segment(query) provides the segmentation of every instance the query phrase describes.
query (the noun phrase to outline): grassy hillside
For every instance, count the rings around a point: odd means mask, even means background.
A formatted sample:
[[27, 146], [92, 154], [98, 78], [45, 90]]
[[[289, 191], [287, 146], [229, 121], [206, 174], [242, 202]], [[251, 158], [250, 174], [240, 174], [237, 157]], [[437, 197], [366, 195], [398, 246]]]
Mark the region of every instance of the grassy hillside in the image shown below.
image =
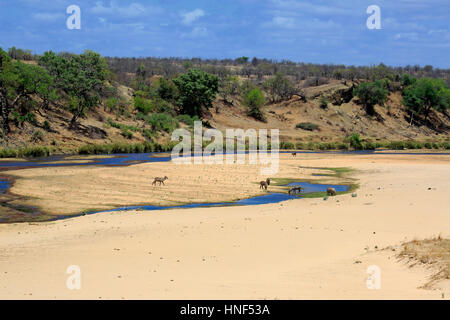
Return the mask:
[[[378, 66], [364, 71], [374, 80], [354, 79], [359, 73], [348, 75], [350, 69], [335, 69], [332, 76], [323, 77], [291, 76], [276, 71], [259, 74], [260, 66], [231, 63], [222, 66], [227, 72], [210, 64], [201, 64], [199, 70], [177, 60], [165, 61], [164, 67], [169, 64], [179, 72], [173, 76], [167, 75], [164, 68], [155, 68], [150, 72], [143, 63], [133, 72], [122, 66], [124, 61], [106, 64], [96, 53], [87, 52], [83, 55], [56, 56], [52, 53], [26, 60], [13, 60], [4, 55], [2, 87], [6, 88], [6, 103], [12, 105], [8, 119], [8, 131], [4, 130], [0, 142], [2, 147], [12, 149], [40, 146], [48, 147], [51, 153], [76, 153], [81, 146], [93, 144], [98, 145], [117, 143], [134, 144], [147, 142], [165, 145], [170, 142], [170, 133], [177, 127], [192, 128], [193, 120], [202, 118], [205, 125], [222, 130], [229, 128], [275, 128], [280, 130], [280, 138], [285, 147], [318, 148], [313, 143], [330, 143], [326, 149], [338, 148], [337, 143], [350, 143], [349, 136], [358, 133], [367, 144], [375, 146], [388, 146], [388, 141], [421, 141], [416, 147], [447, 148], [450, 142], [450, 119], [448, 114], [449, 90], [445, 82], [431, 78], [430, 83], [436, 87], [440, 96], [427, 110], [420, 105], [405, 106], [405, 92], [410, 89], [413, 94], [421, 94], [420, 90], [413, 91], [415, 83], [422, 81], [408, 75], [402, 77], [392, 69]], [[98, 77], [85, 78], [94, 83], [84, 96], [74, 89], [72, 83], [78, 81], [76, 77], [80, 68], [90, 69], [94, 63], [98, 64]], [[368, 100], [377, 92], [369, 92], [368, 98], [362, 95], [356, 96], [356, 88], [362, 87], [361, 83], [379, 85], [384, 97], [368, 109]], [[249, 98], [251, 90], [260, 95], [258, 104], [253, 107], [257, 114], [250, 112]], [[58, 64], [78, 63], [72, 72], [60, 74]], [[28, 84], [41, 78], [48, 82], [44, 89]], [[435, 70], [423, 69], [437, 77], [447, 75], [446, 70]], [[286, 73], [304, 69], [300, 66], [292, 69], [285, 68]], [[85, 103], [84, 109], [80, 110], [83, 101], [90, 102], [91, 97], [93, 103]], [[24, 85], [32, 88], [27, 91], [22, 89]], [[78, 84], [83, 91], [84, 82]], [[251, 68], [255, 74], [244, 68]], [[14, 93], [18, 98], [13, 101]]]

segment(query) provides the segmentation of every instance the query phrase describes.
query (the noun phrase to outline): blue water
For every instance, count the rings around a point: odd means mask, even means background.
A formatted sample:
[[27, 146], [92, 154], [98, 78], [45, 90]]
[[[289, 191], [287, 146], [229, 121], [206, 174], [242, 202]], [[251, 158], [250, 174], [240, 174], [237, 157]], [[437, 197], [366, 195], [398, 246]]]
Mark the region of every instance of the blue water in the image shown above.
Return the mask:
[[6, 191], [10, 188], [10, 184], [9, 181], [5, 180], [0, 180], [0, 194], [2, 194], [6, 193]]
[[[35, 159], [32, 161], [22, 161], [0, 162], [0, 171], [7, 170], [24, 168], [47, 167], [89, 166], [125, 166], [139, 163], [154, 162], [166, 162], [171, 160], [170, 153], [119, 154], [107, 155], [103, 158], [93, 159], [89, 156], [82, 156], [72, 159], [73, 161], [78, 160], [86, 160], [89, 162], [83, 163], [72, 162], [60, 163], [67, 160], [65, 156], [57, 156]], [[278, 203], [284, 201], [301, 197], [301, 195], [292, 195], [281, 193], [270, 193], [265, 195], [239, 200], [234, 202], [218, 203], [200, 203], [172, 206], [142, 206], [124, 207], [101, 212], [108, 212], [140, 209], [149, 211], [156, 210], [187, 208], [247, 205], [257, 205], [273, 203]], [[415, 152], [417, 153], [395, 152], [359, 151], [297, 151], [297, 154], [319, 154], [323, 153], [340, 154], [368, 154], [372, 155], [387, 154], [428, 155], [450, 155], [450, 153], [427, 153]], [[305, 189], [301, 194], [316, 192], [326, 192], [327, 187], [333, 187], [338, 192], [344, 192], [349, 190], [349, 186], [341, 185], [327, 185], [313, 184], [305, 182], [294, 182], [286, 186], [300, 186]], [[6, 193], [10, 186], [10, 181], [0, 179], [0, 194]], [[56, 219], [68, 218], [74, 216], [60, 216]], [[280, 151], [280, 153], [290, 153], [293, 151]], [[99, 213], [97, 212], [89, 212], [88, 214]]]
[[328, 187], [334, 188], [337, 192], [344, 192], [348, 191], [351, 187], [344, 185], [329, 185], [313, 184], [305, 182], [296, 182], [286, 185], [291, 187], [300, 186], [304, 189], [302, 192], [303, 193], [324, 192], [326, 192]]

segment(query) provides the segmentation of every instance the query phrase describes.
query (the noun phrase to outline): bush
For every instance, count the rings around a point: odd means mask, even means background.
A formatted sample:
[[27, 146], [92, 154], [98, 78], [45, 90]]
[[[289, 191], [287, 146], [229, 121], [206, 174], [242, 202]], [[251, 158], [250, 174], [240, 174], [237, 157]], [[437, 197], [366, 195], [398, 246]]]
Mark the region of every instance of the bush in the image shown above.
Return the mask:
[[134, 138], [133, 137], [133, 133], [127, 128], [123, 128], [122, 130], [122, 134], [125, 138], [130, 139]]
[[193, 127], [195, 121], [200, 121], [200, 119], [198, 116], [194, 116], [192, 117], [186, 114], [182, 114], [184, 115], [179, 115], [175, 118], [179, 121], [182, 122], [191, 127]]
[[389, 146], [389, 149], [396, 150], [401, 150], [405, 149], [405, 143], [401, 141], [392, 141]]
[[364, 146], [363, 146], [361, 137], [360, 136], [358, 133], [353, 133], [348, 139], [349, 142], [351, 147], [356, 150], [362, 150]]
[[43, 124], [43, 129], [46, 131], [51, 131], [51, 128], [49, 123], [46, 119]]
[[256, 120], [265, 121], [265, 118], [261, 108], [265, 103], [265, 99], [261, 91], [257, 88], [256, 88], [252, 90], [245, 96], [244, 101], [244, 103], [247, 107], [248, 109], [247, 114], [252, 117], [256, 119]]
[[309, 131], [319, 130], [319, 125], [308, 122], [303, 122], [305, 123], [300, 123], [296, 125], [296, 128], [299, 128], [304, 130]]
[[37, 130], [35, 130], [32, 135], [31, 139], [33, 142], [42, 141], [44, 140], [44, 136], [42, 132], [43, 131]]
[[295, 149], [295, 145], [293, 143], [289, 142], [282, 142], [284, 141], [280, 142], [280, 149], [289, 150]]
[[321, 96], [320, 101], [319, 99], [320, 106], [321, 108], [326, 109], [328, 106], [328, 102], [325, 96]]
[[165, 113], [155, 113], [144, 117], [144, 119], [147, 123], [151, 125], [152, 129], [153, 132], [158, 131], [162, 131], [171, 132], [179, 126], [178, 120], [173, 117], [169, 114]]
[[374, 150], [376, 149], [376, 145], [374, 143], [370, 142], [366, 142], [363, 144], [364, 150]]
[[354, 90], [354, 95], [358, 97], [363, 105], [366, 107], [366, 112], [370, 115], [374, 115], [375, 113], [374, 107], [376, 104], [380, 105], [384, 105], [387, 98], [388, 92], [385, 88], [383, 81], [378, 80], [374, 82], [367, 82], [359, 84]]

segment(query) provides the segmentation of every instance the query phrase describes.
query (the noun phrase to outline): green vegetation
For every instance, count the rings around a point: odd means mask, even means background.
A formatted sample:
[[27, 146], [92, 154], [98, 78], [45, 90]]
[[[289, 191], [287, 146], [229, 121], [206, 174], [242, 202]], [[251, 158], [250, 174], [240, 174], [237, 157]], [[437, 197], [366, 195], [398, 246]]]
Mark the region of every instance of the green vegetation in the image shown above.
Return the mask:
[[375, 115], [375, 108], [374, 110], [375, 105], [384, 105], [387, 98], [388, 93], [382, 80], [378, 80], [374, 82], [365, 82], [361, 84], [354, 89], [354, 95], [358, 97], [363, 105], [366, 107], [366, 112], [370, 115]]
[[164, 131], [169, 133], [176, 129], [179, 125], [178, 120], [171, 115], [166, 113], [154, 113], [149, 115], [140, 117], [150, 125], [153, 132], [160, 131]]
[[188, 72], [174, 79], [173, 82], [177, 87], [179, 91], [179, 96], [178, 103], [183, 114], [188, 114], [192, 116], [197, 116], [201, 117], [205, 109], [209, 109], [219, 90], [219, 78], [215, 76], [198, 69], [189, 69]]
[[249, 92], [245, 97], [244, 99], [244, 103], [248, 109], [247, 112], [248, 115], [256, 119], [261, 121], [265, 121], [265, 118], [263, 112], [261, 108], [265, 103], [265, 99], [263, 94], [262, 93], [258, 88], [255, 88]]
[[25, 64], [19, 61], [15, 62], [0, 48], [0, 129], [2, 130], [3, 136], [7, 136], [10, 130], [9, 123], [11, 112], [15, 112], [15, 120], [22, 123], [30, 119], [29, 113], [35, 105], [28, 103], [33, 95], [40, 97], [44, 105], [53, 95], [51, 87], [53, 83], [53, 79], [46, 70], [38, 66]]
[[415, 81], [405, 81], [405, 83], [412, 83], [403, 90], [403, 103], [408, 108], [411, 113], [411, 123], [413, 119], [413, 115], [423, 115], [425, 123], [427, 120], [431, 109], [435, 109], [441, 112], [446, 112], [446, 110], [450, 108], [450, 89], [448, 89], [444, 81], [440, 79], [423, 78]]
[[92, 51], [86, 50], [83, 54], [77, 55], [73, 54], [68, 56], [57, 55], [51, 51], [45, 52], [43, 56], [39, 59], [39, 64], [45, 67], [54, 78], [56, 87], [64, 92], [69, 98], [69, 110], [73, 115], [69, 126], [73, 128], [77, 120], [80, 116], [84, 116], [86, 110], [93, 108], [99, 102], [100, 96], [100, 92], [107, 77], [109, 70], [105, 59], [98, 54]]
[[312, 123], [308, 122], [304, 122], [296, 125], [296, 129], [297, 128], [304, 130], [309, 131], [319, 130], [319, 125]]
[[121, 143], [107, 144], [93, 144], [81, 146], [78, 150], [78, 154], [83, 155], [92, 155], [109, 154], [132, 153], [139, 153], [160, 152], [164, 152], [171, 151], [174, 145], [173, 143], [166, 145], [162, 145], [157, 143], [147, 142], [142, 143], [132, 144]]

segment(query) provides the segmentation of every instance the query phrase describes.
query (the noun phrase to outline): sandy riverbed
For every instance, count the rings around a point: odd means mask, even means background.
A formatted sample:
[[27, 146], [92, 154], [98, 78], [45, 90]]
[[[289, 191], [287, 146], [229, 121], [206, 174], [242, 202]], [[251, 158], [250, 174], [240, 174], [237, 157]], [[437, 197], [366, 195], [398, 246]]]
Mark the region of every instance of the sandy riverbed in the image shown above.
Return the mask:
[[[309, 176], [312, 171], [297, 166], [322, 167], [352, 167], [361, 186], [355, 199], [349, 194], [328, 199], [299, 199], [276, 204], [246, 207], [203, 208], [147, 212], [143, 211], [106, 213], [47, 223], [0, 225], [0, 298], [127, 299], [214, 299], [218, 298], [317, 299], [414, 299], [419, 298], [438, 299], [450, 297], [450, 282], [441, 282], [432, 290], [419, 289], [433, 270], [422, 267], [410, 268], [395, 258], [400, 242], [436, 236], [450, 237], [449, 196], [450, 156], [356, 155], [316, 155], [298, 155], [295, 160], [284, 154], [279, 176], [299, 175]], [[145, 177], [157, 172], [159, 176], [173, 174], [170, 164], [153, 163], [123, 168], [63, 168], [32, 169], [13, 172], [18, 178], [15, 186], [24, 192], [20, 180], [26, 181], [31, 196], [55, 195], [53, 200], [37, 200], [42, 207], [53, 205], [57, 196], [61, 197], [59, 210], [78, 210], [84, 196], [88, 206], [94, 206], [90, 193], [96, 192], [94, 187], [83, 192], [75, 190], [97, 183], [97, 188], [123, 169], [128, 178], [114, 178], [120, 190], [130, 190], [126, 201], [148, 195], [142, 188], [148, 181]], [[195, 195], [178, 195], [196, 201], [208, 194], [221, 194], [218, 189], [206, 185], [216, 179], [223, 181], [238, 179], [240, 188], [225, 194], [231, 198], [260, 192], [254, 184], [259, 178], [257, 169], [246, 168], [250, 175], [236, 177], [238, 167], [214, 168], [215, 172], [200, 178]], [[166, 186], [151, 192], [155, 198], [172, 201], [167, 195], [175, 183], [183, 184], [199, 173], [183, 168], [176, 180], [169, 180]], [[68, 265], [79, 265], [82, 273], [82, 288], [71, 292], [66, 286]], [[368, 290], [366, 286], [367, 266], [376, 265], [381, 268], [381, 290]], [[39, 193], [39, 178], [55, 179], [65, 177], [58, 188]], [[72, 176], [86, 170], [82, 183], [73, 181], [72, 194], [63, 194], [65, 180], [70, 173], [73, 169]], [[105, 199], [97, 197], [97, 204]], [[122, 199], [116, 193], [113, 199]], [[72, 195], [78, 198], [71, 202]]]

